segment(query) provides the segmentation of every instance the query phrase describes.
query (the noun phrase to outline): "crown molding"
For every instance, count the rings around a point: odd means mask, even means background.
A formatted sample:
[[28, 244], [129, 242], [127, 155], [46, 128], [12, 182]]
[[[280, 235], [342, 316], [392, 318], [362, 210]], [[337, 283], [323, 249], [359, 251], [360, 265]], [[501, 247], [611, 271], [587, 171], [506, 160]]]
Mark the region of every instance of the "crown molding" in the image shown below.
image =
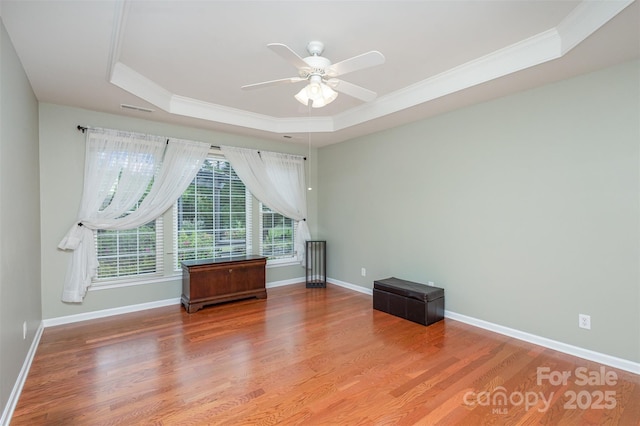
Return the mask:
[[119, 54], [122, 43], [122, 29], [126, 25], [127, 1], [116, 13], [117, 23], [111, 47], [112, 62], [109, 82], [169, 113], [280, 134], [331, 132], [341, 130], [424, 103], [561, 57], [583, 41], [636, 0], [606, 0], [598, 1], [584, 0], [555, 27], [416, 83], [331, 117], [295, 117], [279, 118], [216, 104], [172, 93], [119, 61]]
[[562, 55], [564, 55], [587, 38], [628, 6], [632, 4], [635, 0], [608, 0], [596, 1], [584, 0], [568, 14], [556, 28], [561, 36], [562, 44]]
[[110, 82], [124, 90], [170, 113], [171, 101], [173, 94], [159, 85], [120, 62], [116, 62], [113, 66]]
[[329, 117], [302, 117], [278, 118], [224, 106], [192, 98], [174, 94], [120, 62], [115, 62], [110, 81], [109, 82], [169, 113], [195, 118], [276, 133], [331, 132], [335, 130], [333, 120]]
[[335, 117], [338, 122], [335, 128], [340, 129], [349, 127], [433, 100], [545, 62], [559, 57], [561, 42], [559, 35], [555, 28], [486, 55], [384, 96], [373, 102], [360, 106]]

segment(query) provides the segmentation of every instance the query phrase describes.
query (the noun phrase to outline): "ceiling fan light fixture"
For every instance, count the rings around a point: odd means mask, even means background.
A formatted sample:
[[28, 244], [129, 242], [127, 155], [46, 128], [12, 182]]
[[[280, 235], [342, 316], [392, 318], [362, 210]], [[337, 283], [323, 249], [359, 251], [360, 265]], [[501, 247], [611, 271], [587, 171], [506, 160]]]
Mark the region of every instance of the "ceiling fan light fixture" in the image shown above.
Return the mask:
[[306, 106], [308, 105], [310, 100], [312, 101], [312, 108], [318, 108], [323, 107], [332, 102], [337, 98], [338, 93], [326, 84], [322, 82], [321, 76], [314, 75], [309, 79], [309, 84], [297, 93], [295, 97], [299, 102]]
[[316, 81], [311, 81], [306, 88], [308, 93], [309, 98], [314, 100], [322, 96], [322, 83], [320, 83]]
[[339, 94], [327, 85], [323, 83], [321, 86], [321, 92], [322, 92], [321, 96], [313, 100], [312, 107], [317, 108], [323, 107], [334, 101]]

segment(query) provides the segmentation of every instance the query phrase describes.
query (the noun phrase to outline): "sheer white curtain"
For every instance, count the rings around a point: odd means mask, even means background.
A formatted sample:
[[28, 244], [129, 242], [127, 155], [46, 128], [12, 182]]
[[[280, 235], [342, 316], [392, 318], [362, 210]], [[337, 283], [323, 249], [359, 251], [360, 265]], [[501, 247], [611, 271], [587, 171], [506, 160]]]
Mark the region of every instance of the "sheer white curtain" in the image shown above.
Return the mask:
[[305, 242], [311, 238], [309, 228], [306, 221], [307, 215], [306, 188], [304, 178], [304, 158], [297, 156], [271, 152], [267, 152], [235, 147], [221, 146], [221, 150], [230, 163], [238, 176], [253, 195], [272, 210], [297, 222], [295, 233], [294, 249], [298, 260], [304, 265], [305, 259]]
[[[88, 129], [85, 162], [84, 185], [80, 209], [76, 222], [57, 246], [61, 249], [74, 251], [67, 270], [62, 298], [66, 302], [81, 302], [98, 268], [94, 236], [94, 231], [98, 229], [113, 230], [133, 229], [159, 217], [178, 199], [196, 175], [210, 148], [209, 144], [198, 142], [173, 139], [167, 143], [165, 138], [161, 137], [102, 129]], [[152, 181], [150, 191], [135, 211], [127, 214], [141, 198]]]

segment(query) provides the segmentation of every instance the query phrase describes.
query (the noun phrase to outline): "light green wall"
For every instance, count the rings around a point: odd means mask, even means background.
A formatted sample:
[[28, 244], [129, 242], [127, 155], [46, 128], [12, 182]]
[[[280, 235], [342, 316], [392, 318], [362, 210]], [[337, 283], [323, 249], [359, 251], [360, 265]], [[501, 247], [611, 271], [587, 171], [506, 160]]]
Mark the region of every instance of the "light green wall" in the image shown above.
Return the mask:
[[[4, 26], [0, 22], [0, 407], [5, 407], [42, 319], [40, 291], [40, 242], [38, 130], [38, 107], [36, 99]], [[27, 336], [23, 338], [23, 322], [27, 322]]]
[[[434, 281], [446, 291], [446, 310], [640, 363], [640, 237], [639, 222], [640, 66], [636, 61], [460, 110], [319, 150], [319, 237], [328, 240], [328, 273], [331, 278], [371, 289], [375, 279], [393, 276], [420, 282]], [[579, 313], [591, 315], [591, 331], [577, 327]], [[362, 267], [367, 268], [367, 277], [359, 275]]]
[[[197, 129], [49, 104], [40, 104], [40, 159], [42, 234], [42, 301], [43, 317], [46, 319], [181, 297], [181, 283], [179, 279], [167, 282], [88, 292], [82, 304], [63, 303], [60, 298], [70, 253], [56, 249], [58, 244], [76, 218], [81, 198], [84, 164], [84, 135], [76, 129], [77, 125], [118, 129], [209, 142], [215, 145], [233, 145], [303, 155], [308, 154], [308, 147], [299, 144], [261, 140]], [[267, 283], [304, 277], [304, 270], [299, 266], [267, 268]], [[313, 235], [317, 221], [315, 191], [308, 193], [310, 227]], [[170, 252], [173, 246], [165, 243], [165, 251]], [[313, 152], [310, 161], [316, 163], [317, 157]], [[312, 162], [312, 172], [318, 169]], [[170, 229], [164, 229], [167, 234], [171, 233]]]

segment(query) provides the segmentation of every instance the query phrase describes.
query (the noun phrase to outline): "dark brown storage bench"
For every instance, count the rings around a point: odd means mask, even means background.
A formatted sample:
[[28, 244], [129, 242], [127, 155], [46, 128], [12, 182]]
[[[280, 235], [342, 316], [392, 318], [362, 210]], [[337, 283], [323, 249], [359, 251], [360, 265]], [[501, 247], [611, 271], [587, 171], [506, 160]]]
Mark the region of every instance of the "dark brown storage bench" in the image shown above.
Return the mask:
[[426, 326], [441, 320], [444, 318], [444, 289], [391, 277], [390, 278], [374, 281], [373, 298], [373, 308]]

